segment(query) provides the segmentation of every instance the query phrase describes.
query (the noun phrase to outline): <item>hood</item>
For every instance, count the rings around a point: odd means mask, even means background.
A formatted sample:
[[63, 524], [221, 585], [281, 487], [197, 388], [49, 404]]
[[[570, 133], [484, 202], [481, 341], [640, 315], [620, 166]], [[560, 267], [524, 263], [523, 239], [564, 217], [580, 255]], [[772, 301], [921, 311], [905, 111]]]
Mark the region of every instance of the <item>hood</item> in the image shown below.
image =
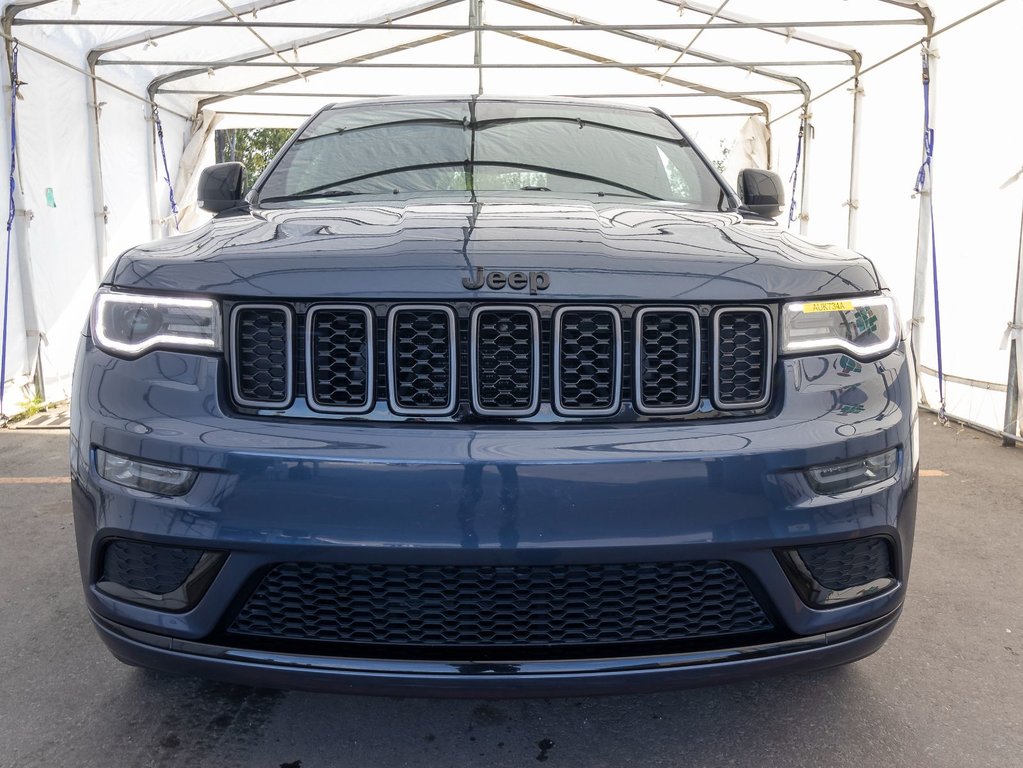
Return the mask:
[[[245, 297], [396, 299], [581, 300], [714, 302], [833, 296], [876, 290], [881, 286], [872, 264], [862, 256], [838, 247], [814, 245], [768, 222], [747, 221], [737, 214], [692, 212], [681, 205], [576, 199], [466, 196], [373, 198], [298, 209], [267, 209], [217, 218], [194, 232], [140, 246], [125, 253], [112, 269], [111, 282], [118, 287]], [[488, 273], [546, 273], [548, 286], [534, 298], [529, 293], [545, 280], [529, 279], [525, 289], [473, 287]]]

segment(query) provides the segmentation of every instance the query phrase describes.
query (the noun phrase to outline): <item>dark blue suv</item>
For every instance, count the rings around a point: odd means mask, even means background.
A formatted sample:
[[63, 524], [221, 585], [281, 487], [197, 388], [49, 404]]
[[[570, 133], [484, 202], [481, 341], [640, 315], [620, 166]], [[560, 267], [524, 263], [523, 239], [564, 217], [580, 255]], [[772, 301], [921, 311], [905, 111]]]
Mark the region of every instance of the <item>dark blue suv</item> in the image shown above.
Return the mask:
[[71, 461], [77, 541], [87, 603], [102, 639], [123, 662], [253, 685], [413, 695], [541, 696], [675, 687], [853, 662], [877, 650], [892, 631], [904, 601], [915, 516], [918, 443], [913, 371], [892, 298], [869, 260], [836, 247], [813, 245], [776, 226], [782, 189], [773, 173], [744, 170], [737, 196], [672, 120], [656, 110], [565, 101], [462, 98], [381, 100], [325, 107], [300, 128], [243, 199], [239, 164], [211, 166], [200, 183], [200, 204], [217, 216], [194, 232], [132, 249], [118, 258], [98, 292], [76, 362]]

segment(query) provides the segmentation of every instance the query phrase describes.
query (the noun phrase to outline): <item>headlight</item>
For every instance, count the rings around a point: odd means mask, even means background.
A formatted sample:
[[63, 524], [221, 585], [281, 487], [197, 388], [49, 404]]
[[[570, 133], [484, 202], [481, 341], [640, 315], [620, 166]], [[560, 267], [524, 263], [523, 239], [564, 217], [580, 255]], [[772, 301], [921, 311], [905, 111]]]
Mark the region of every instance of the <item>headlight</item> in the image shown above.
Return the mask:
[[783, 306], [781, 321], [781, 354], [804, 354], [818, 351], [841, 350], [859, 359], [877, 357], [892, 351], [898, 345], [901, 335], [895, 302], [891, 296], [881, 295], [868, 297], [823, 301], [794, 302]]
[[97, 346], [111, 353], [124, 356], [137, 356], [153, 348], [169, 347], [214, 351], [221, 349], [220, 311], [216, 302], [209, 299], [169, 297], [165, 296], [119, 293], [102, 290], [96, 297], [92, 319], [92, 333]]

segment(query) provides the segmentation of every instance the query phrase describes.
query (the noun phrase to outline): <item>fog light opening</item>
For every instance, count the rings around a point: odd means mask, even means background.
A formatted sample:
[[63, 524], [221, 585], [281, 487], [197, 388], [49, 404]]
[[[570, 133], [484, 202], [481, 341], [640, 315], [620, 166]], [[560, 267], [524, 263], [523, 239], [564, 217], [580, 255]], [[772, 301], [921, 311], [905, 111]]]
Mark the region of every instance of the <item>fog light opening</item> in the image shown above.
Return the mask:
[[97, 448], [96, 453], [96, 464], [99, 475], [107, 481], [126, 487], [159, 495], [174, 496], [184, 495], [192, 486], [198, 474], [197, 470], [138, 460]]
[[883, 535], [836, 542], [806, 545], [777, 551], [781, 564], [804, 601], [815, 607], [830, 607], [869, 598], [891, 590], [897, 586], [895, 551], [891, 540]]
[[805, 470], [805, 475], [812, 488], [817, 494], [832, 495], [861, 489], [882, 483], [894, 477], [897, 473], [899, 461], [899, 448], [893, 448], [881, 453], [845, 462], [817, 466]]
[[96, 589], [117, 599], [165, 611], [184, 611], [194, 607], [212, 582], [225, 558], [225, 553], [167, 544], [158, 544], [116, 538], [104, 547], [100, 561], [102, 569], [96, 580]]

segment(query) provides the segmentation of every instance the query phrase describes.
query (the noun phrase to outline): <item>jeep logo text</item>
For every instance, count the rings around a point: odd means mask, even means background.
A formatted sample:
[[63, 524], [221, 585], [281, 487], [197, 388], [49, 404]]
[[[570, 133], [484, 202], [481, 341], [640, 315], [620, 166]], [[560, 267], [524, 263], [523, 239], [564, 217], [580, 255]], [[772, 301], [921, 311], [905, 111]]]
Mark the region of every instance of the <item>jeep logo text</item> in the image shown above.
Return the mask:
[[506, 287], [516, 290], [522, 290], [528, 287], [531, 294], [548, 289], [551, 281], [548, 273], [543, 271], [513, 272], [507, 274], [498, 271], [486, 272], [484, 267], [477, 267], [473, 276], [468, 278], [464, 278], [462, 282], [464, 288], [471, 290], [477, 290], [485, 286], [494, 290], [499, 290]]

